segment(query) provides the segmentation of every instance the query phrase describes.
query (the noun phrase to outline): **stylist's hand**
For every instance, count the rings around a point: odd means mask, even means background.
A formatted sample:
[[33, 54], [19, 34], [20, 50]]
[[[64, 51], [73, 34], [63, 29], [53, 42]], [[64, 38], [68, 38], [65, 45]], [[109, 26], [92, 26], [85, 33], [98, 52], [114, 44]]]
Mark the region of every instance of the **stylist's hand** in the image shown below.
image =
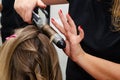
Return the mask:
[[66, 38], [66, 49], [65, 47], [64, 51], [68, 57], [70, 57], [74, 62], [77, 58], [78, 57], [84, 55], [85, 52], [83, 50], [80, 45], [80, 43], [84, 37], [84, 33], [81, 27], [79, 26], [78, 28], [79, 32], [78, 36], [77, 33], [76, 26], [74, 22], [71, 18], [69, 14], [66, 15], [66, 19], [62, 12], [62, 11], [61, 9], [58, 13], [60, 18], [63, 25], [62, 27], [60, 24], [58, 24], [52, 17], [51, 21], [54, 26], [57, 27], [58, 30], [63, 34], [64, 34], [64, 35]]
[[22, 17], [25, 22], [31, 23], [32, 13], [32, 12], [35, 7], [39, 7], [44, 8], [47, 6], [40, 0], [15, 0], [14, 7], [17, 13]]

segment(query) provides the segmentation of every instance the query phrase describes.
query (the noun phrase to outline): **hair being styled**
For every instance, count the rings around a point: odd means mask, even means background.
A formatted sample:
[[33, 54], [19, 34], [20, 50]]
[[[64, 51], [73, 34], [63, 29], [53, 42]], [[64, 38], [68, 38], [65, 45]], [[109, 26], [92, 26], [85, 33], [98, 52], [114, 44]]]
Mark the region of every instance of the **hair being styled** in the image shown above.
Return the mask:
[[115, 26], [113, 31], [120, 31], [120, 0], [113, 0], [112, 13], [112, 24]]
[[24, 28], [16, 30], [15, 35], [16, 33], [16, 37], [8, 40], [4, 43], [0, 49], [0, 80], [62, 80], [61, 72], [57, 53], [53, 45], [49, 41], [48, 36], [47, 38], [44, 34], [40, 33], [40, 29], [39, 31], [35, 26], [31, 25], [29, 25]]

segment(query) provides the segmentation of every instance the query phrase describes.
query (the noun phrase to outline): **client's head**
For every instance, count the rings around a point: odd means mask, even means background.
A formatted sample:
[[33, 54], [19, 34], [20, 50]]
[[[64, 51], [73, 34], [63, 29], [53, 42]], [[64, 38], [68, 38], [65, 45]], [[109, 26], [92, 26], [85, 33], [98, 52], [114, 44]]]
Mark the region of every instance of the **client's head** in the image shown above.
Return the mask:
[[39, 31], [35, 26], [31, 25], [29, 25], [24, 28], [16, 30], [15, 33], [16, 36], [7, 40], [2, 46], [0, 49], [0, 80], [62, 80], [60, 67], [59, 64], [58, 57], [55, 49], [53, 45], [49, 41], [49, 40], [44, 34], [40, 33], [40, 29]]

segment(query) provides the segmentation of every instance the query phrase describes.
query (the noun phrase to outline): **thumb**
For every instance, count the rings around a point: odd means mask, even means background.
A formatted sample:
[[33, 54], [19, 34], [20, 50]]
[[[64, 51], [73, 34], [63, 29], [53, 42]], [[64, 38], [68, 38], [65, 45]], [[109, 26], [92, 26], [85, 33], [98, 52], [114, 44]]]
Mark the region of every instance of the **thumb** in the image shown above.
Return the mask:
[[81, 26], [78, 27], [79, 33], [79, 35], [78, 35], [80, 42], [84, 37], [84, 32]]
[[46, 8], [47, 5], [42, 2], [44, 1], [40, 0], [37, 0], [37, 6], [42, 8]]

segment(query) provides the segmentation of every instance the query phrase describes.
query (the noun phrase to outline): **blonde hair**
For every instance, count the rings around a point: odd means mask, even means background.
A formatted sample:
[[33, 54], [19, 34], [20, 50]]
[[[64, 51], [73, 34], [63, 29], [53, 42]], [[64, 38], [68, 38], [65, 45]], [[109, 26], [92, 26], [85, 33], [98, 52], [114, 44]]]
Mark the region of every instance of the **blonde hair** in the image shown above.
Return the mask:
[[112, 17], [111, 15], [112, 19], [112, 23], [114, 26], [113, 32], [114, 31], [120, 31], [120, 0], [113, 0], [112, 13]]
[[15, 33], [17, 36], [8, 40], [4, 43], [0, 49], [0, 80], [62, 80], [61, 72], [59, 64], [58, 57], [57, 53], [53, 45], [49, 41], [49, 40], [44, 34], [40, 33], [40, 32], [36, 27], [32, 25], [29, 25], [24, 28], [17, 30]]

